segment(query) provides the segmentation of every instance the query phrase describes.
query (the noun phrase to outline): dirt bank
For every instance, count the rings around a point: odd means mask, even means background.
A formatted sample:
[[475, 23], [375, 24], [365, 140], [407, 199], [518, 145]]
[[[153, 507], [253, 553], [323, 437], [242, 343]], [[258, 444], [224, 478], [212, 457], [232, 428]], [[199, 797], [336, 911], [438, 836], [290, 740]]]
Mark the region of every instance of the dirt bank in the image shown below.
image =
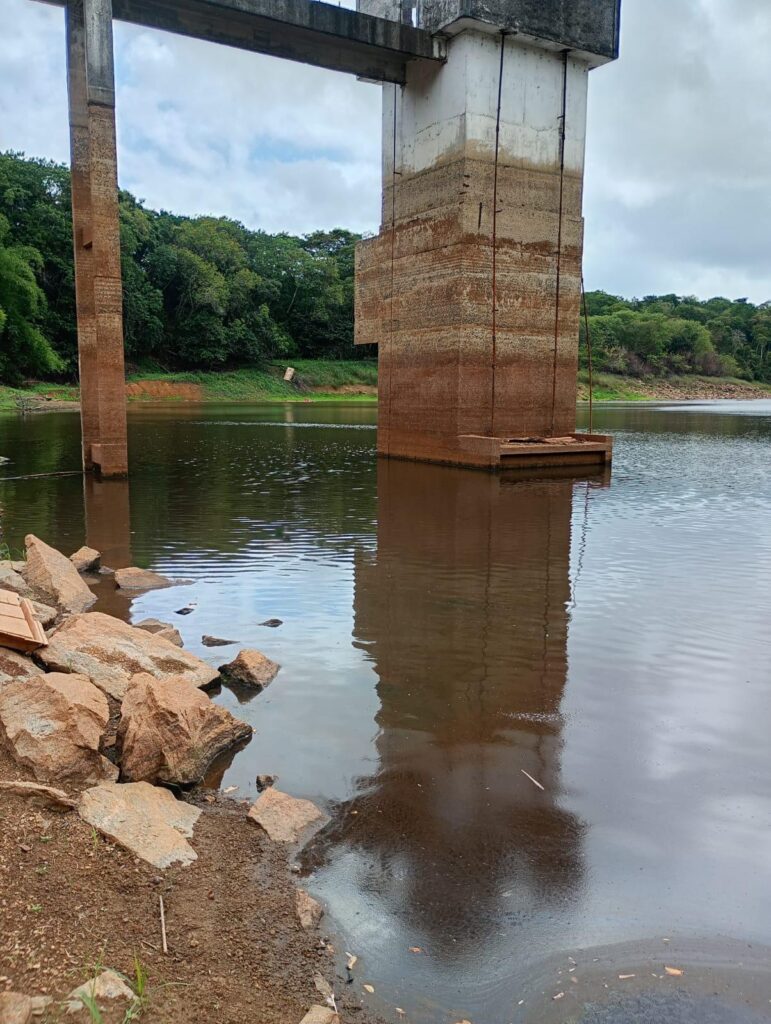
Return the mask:
[[[75, 814], [32, 809], [22, 798], [3, 794], [0, 814], [0, 989], [53, 997], [57, 1001], [105, 967], [124, 973], [135, 990], [138, 963], [147, 978], [140, 1020], [168, 1024], [245, 1024], [297, 1024], [312, 1004], [323, 1002], [312, 981], [317, 971], [333, 984], [343, 1019], [369, 1024], [376, 1019], [361, 1009], [362, 986], [335, 977], [336, 954], [316, 934], [302, 930], [295, 911], [296, 885], [282, 847], [270, 841], [246, 818], [246, 806], [222, 796], [197, 799], [204, 811], [195, 829], [194, 845], [199, 859], [190, 866], [158, 870], [105, 840]], [[162, 954], [158, 896], [164, 896], [169, 953]], [[0, 778], [18, 778], [20, 773], [5, 755], [0, 754]], [[53, 1024], [59, 1011], [53, 1003], [46, 1019]], [[124, 1005], [114, 1019], [123, 1021]], [[88, 1019], [84, 1011], [72, 1020]]]

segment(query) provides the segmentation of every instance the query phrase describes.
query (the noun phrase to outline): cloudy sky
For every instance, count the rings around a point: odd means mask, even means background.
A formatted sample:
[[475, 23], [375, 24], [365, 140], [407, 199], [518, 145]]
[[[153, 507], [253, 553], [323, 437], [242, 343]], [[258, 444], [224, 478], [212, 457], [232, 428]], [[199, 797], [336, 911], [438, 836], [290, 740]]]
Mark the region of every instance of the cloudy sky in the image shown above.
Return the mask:
[[[622, 60], [591, 74], [587, 166], [585, 267], [587, 286], [630, 296], [660, 291], [771, 300], [771, 4], [768, 0], [623, 0]], [[116, 23], [120, 182], [151, 206], [191, 214], [226, 214], [252, 227], [300, 233], [340, 225], [359, 230], [376, 230], [379, 218], [379, 88], [342, 75]], [[0, 0], [0, 147], [65, 161], [68, 157], [63, 11], [27, 0]]]

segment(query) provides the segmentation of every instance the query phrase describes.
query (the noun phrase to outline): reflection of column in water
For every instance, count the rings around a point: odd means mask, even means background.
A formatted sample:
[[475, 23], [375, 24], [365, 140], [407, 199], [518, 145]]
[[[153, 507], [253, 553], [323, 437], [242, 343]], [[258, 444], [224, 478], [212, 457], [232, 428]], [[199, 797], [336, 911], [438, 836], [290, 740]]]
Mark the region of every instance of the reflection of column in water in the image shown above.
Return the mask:
[[129, 482], [124, 479], [98, 480], [87, 473], [84, 477], [84, 496], [87, 545], [101, 552], [103, 564], [115, 569], [131, 565], [131, 539]]
[[[560, 806], [561, 703], [567, 675], [567, 605], [569, 601], [570, 530], [573, 484], [564, 480], [510, 483], [486, 474], [385, 460], [378, 467], [378, 540], [376, 557], [360, 556], [355, 573], [355, 643], [369, 654], [378, 676], [378, 772], [360, 783], [358, 795], [339, 812], [331, 843], [356, 847], [368, 862], [366, 885], [396, 915], [412, 921], [438, 945], [454, 942], [456, 952], [488, 931], [501, 914], [523, 915], [568, 900], [582, 884], [581, 823]], [[542, 792], [521, 773], [523, 768], [546, 788]]]

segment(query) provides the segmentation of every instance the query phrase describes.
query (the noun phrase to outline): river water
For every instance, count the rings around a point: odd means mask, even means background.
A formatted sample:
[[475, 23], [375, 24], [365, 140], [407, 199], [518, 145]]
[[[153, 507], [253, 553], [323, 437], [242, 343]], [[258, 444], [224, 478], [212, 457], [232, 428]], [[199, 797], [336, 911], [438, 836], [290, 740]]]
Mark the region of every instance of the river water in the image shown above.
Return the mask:
[[[529, 481], [374, 458], [376, 411], [370, 406], [131, 407], [132, 482], [87, 485], [76, 475], [0, 482], [3, 540], [14, 550], [30, 531], [69, 552], [88, 540], [114, 565], [140, 564], [193, 583], [129, 600], [103, 587], [102, 608], [136, 619], [152, 615], [175, 622], [190, 650], [219, 665], [238, 648], [203, 648], [203, 633], [257, 647], [283, 666], [275, 682], [259, 697], [225, 689], [215, 698], [255, 725], [253, 741], [209, 780], [252, 798], [255, 773], [276, 773], [282, 790], [320, 802], [332, 820], [304, 857], [309, 888], [327, 903], [335, 945], [358, 955], [354, 981], [375, 987], [368, 1000], [390, 1020], [500, 1024], [520, 1020], [767, 1020], [771, 935], [771, 401], [695, 405], [604, 407], [595, 412], [595, 428], [615, 435], [613, 475], [605, 479]], [[78, 469], [78, 423], [74, 413], [0, 418], [4, 477]], [[707, 1003], [693, 1018], [634, 987], [676, 958], [734, 1009], [713, 1017]], [[637, 997], [654, 1001], [635, 1016], [618, 1008]], [[616, 1018], [599, 1008], [619, 989]], [[741, 959], [746, 975], [720, 973]], [[194, 602], [192, 615], [174, 614]]]

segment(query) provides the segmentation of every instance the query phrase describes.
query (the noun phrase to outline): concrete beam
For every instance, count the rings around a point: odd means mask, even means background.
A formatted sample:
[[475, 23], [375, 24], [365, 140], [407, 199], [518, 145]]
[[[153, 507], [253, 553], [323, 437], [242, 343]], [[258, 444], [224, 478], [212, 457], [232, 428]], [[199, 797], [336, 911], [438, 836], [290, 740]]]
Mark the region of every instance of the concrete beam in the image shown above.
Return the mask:
[[[441, 61], [444, 57], [442, 41], [422, 29], [314, 0], [113, 0], [113, 17], [118, 20], [352, 74], [369, 79], [403, 84], [406, 80], [406, 65], [413, 60]], [[45, 0], [65, 7], [67, 0]]]

